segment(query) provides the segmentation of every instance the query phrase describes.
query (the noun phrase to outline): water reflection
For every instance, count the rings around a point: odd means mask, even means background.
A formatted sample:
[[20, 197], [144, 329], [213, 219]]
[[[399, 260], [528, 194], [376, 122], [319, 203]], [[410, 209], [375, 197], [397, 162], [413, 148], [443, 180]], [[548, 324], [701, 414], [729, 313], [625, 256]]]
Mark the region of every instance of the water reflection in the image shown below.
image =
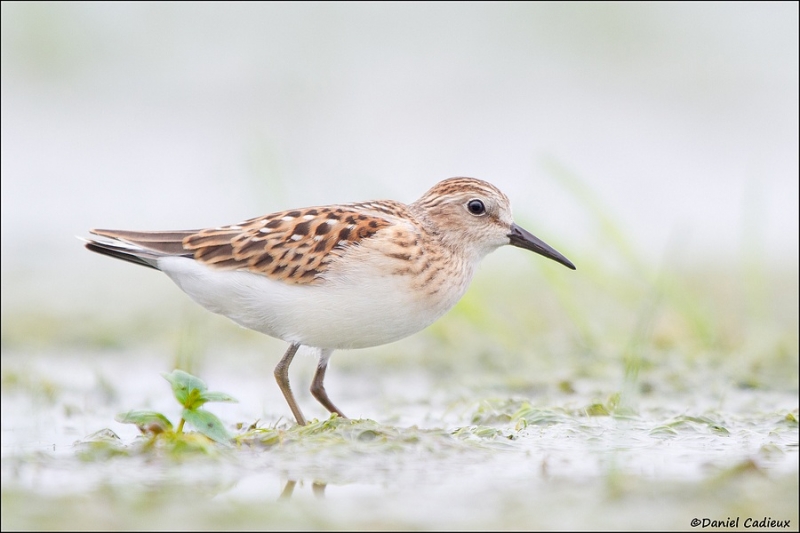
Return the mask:
[[[278, 499], [282, 501], [291, 499], [292, 496], [298, 481], [289, 479], [286, 483]], [[313, 494], [318, 498], [324, 498], [327, 484], [322, 482], [314, 481], [311, 485]], [[299, 481], [302, 485], [302, 480]]]

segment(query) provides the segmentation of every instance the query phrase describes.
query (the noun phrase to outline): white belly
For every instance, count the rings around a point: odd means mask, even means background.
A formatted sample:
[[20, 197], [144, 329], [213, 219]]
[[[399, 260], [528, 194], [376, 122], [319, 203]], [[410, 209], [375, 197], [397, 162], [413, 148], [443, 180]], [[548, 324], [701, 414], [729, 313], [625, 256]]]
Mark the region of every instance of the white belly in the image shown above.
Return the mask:
[[464, 293], [471, 279], [472, 269], [466, 275], [450, 277], [434, 296], [412, 290], [409, 276], [383, 274], [372, 265], [356, 265], [345, 273], [332, 276], [324, 284], [308, 285], [290, 284], [247, 272], [213, 270], [191, 259], [179, 257], [164, 257], [159, 260], [159, 268], [195, 301], [212, 312], [224, 315], [240, 325], [286, 341], [320, 348], [335, 349], [362, 348], [393, 342], [424, 329], [452, 307]]

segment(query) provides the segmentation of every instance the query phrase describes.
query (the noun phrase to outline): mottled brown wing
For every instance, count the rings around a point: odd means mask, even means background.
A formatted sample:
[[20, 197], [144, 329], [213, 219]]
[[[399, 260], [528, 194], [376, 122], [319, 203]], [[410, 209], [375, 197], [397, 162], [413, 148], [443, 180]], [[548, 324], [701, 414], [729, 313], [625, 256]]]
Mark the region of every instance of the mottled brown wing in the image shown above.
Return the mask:
[[365, 213], [357, 208], [363, 204], [355, 204], [348, 206], [329, 206], [279, 212], [246, 221], [241, 224], [199, 231], [182, 239], [183, 249], [193, 252], [195, 259], [213, 268], [228, 270], [246, 270], [262, 274], [272, 279], [299, 284], [313, 283], [328, 268], [328, 263], [338, 256], [338, 251], [370, 237], [383, 228], [392, 224], [385, 218]]

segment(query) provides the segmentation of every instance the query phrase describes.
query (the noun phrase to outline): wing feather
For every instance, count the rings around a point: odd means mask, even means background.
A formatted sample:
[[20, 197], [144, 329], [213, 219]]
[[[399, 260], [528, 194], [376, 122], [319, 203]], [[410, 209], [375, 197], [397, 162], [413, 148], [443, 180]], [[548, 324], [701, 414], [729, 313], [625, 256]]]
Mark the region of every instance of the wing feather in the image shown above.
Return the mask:
[[[387, 213], [365, 210], [358, 203], [349, 205], [317, 207], [299, 210], [284, 211], [249, 220], [233, 226], [198, 231], [183, 238], [182, 245], [184, 249], [193, 253], [195, 259], [214, 268], [246, 270], [264, 275], [272, 279], [298, 284], [309, 284], [318, 281], [330, 262], [349, 246], [357, 245], [393, 223]], [[398, 203], [395, 211], [399, 211], [405, 207]]]
[[[244, 270], [263, 275], [271, 279], [297, 284], [311, 284], [321, 281], [324, 271], [349, 247], [359, 245], [383, 229], [395, 225], [399, 219], [410, 219], [408, 208], [401, 203], [389, 201], [338, 205], [281, 211], [233, 225], [199, 230], [161, 231], [92, 230], [91, 233], [111, 240], [112, 244], [91, 241], [91, 250], [156, 268], [157, 258], [165, 256], [181, 256], [190, 257], [212, 268], [222, 270]], [[113, 245], [113, 241], [129, 244]], [[136, 250], [128, 249], [128, 245], [136, 246]]]

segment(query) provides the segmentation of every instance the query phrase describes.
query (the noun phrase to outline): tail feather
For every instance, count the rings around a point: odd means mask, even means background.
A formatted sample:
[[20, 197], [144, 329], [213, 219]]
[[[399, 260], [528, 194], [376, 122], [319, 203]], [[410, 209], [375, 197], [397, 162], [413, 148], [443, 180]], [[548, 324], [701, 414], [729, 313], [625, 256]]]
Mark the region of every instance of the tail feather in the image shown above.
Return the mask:
[[119, 259], [158, 270], [157, 263], [155, 260], [149, 261], [143, 257], [135, 254], [123, 248], [118, 248], [111, 245], [101, 243], [94, 241], [90, 241], [85, 244], [85, 246], [88, 250]]
[[146, 232], [94, 229], [89, 232], [101, 238], [94, 240], [83, 239], [88, 250], [136, 264], [159, 270], [157, 259], [168, 256], [179, 256], [192, 257], [194, 253], [183, 248], [182, 242], [185, 237], [197, 232], [193, 230], [179, 231], [160, 231]]
[[200, 230], [166, 231], [137, 231], [94, 229], [89, 233], [117, 241], [122, 241], [134, 244], [143, 248], [153, 250], [168, 255], [181, 255], [190, 254], [183, 246], [183, 239], [188, 236], [198, 232]]

